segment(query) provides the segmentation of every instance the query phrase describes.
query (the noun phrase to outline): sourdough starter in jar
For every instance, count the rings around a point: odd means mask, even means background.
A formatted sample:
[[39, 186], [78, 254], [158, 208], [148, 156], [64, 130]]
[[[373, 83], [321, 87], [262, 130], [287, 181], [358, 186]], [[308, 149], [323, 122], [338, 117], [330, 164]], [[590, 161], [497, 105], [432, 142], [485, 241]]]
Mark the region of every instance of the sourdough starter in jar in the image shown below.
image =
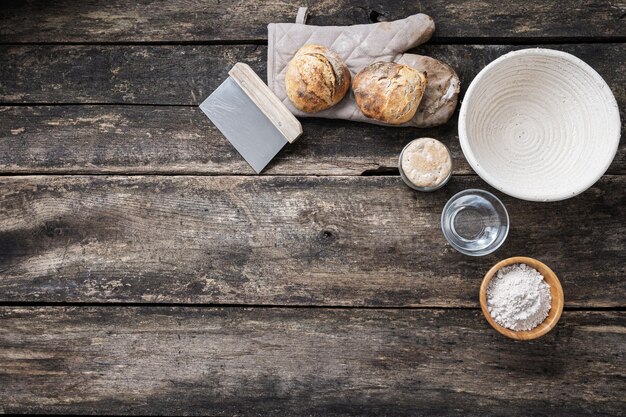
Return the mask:
[[402, 178], [407, 185], [412, 188], [421, 191], [433, 191], [443, 186], [447, 182], [451, 175], [452, 169], [452, 160], [447, 147], [437, 140], [430, 138], [420, 138], [412, 141], [402, 150], [400, 157], [399, 169]]

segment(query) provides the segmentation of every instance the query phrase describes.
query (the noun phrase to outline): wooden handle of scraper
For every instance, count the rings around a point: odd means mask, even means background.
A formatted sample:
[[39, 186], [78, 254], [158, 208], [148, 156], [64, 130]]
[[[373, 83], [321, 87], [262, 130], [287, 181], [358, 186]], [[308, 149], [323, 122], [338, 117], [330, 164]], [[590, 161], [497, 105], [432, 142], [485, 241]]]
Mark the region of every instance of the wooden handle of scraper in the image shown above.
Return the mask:
[[299, 121], [277, 97], [253, 70], [247, 64], [241, 63], [236, 63], [229, 72], [229, 75], [283, 135], [287, 141], [291, 143], [297, 139], [302, 133], [302, 127]]

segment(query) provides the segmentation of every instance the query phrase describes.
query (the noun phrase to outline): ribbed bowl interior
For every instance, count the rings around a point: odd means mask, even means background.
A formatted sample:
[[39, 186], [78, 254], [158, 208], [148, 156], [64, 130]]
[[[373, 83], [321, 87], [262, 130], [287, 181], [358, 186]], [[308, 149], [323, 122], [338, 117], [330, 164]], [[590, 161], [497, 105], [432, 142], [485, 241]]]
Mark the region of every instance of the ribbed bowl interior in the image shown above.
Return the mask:
[[604, 80], [590, 67], [578, 58], [563, 52], [544, 49], [526, 49], [504, 55], [483, 69], [470, 86], [463, 102], [459, 123], [459, 136], [464, 154], [476, 172], [492, 186], [512, 196], [532, 201], [554, 201], [571, 197], [585, 190], [598, 180], [607, 169], [615, 155], [620, 137], [620, 121], [616, 100]]

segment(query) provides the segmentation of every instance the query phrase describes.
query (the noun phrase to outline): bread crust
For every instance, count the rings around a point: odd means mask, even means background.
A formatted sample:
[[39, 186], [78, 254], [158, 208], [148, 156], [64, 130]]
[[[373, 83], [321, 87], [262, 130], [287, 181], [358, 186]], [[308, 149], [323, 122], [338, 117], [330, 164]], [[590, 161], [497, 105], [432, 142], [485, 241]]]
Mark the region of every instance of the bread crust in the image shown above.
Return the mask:
[[287, 95], [295, 107], [302, 111], [310, 113], [318, 112], [329, 108], [341, 101], [349, 89], [351, 78], [350, 72], [341, 57], [333, 51], [321, 45], [309, 44], [300, 48], [288, 65], [286, 70], [285, 83]]
[[390, 62], [374, 62], [361, 70], [354, 78], [352, 86], [356, 102], [363, 114], [369, 118], [393, 125], [406, 123], [413, 118], [422, 99], [427, 82], [427, 74], [408, 66]]

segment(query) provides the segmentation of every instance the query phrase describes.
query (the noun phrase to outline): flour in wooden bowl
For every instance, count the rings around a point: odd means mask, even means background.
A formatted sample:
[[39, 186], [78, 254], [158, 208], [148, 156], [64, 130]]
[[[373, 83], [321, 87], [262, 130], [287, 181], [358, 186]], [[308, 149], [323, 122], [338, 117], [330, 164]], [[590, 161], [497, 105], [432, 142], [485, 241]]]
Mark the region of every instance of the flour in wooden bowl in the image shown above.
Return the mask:
[[487, 291], [487, 308], [492, 318], [500, 325], [513, 331], [526, 331], [531, 330], [543, 322], [548, 316], [551, 306], [551, 300], [550, 287], [539, 272], [526, 264], [514, 264], [500, 269], [489, 284]]

